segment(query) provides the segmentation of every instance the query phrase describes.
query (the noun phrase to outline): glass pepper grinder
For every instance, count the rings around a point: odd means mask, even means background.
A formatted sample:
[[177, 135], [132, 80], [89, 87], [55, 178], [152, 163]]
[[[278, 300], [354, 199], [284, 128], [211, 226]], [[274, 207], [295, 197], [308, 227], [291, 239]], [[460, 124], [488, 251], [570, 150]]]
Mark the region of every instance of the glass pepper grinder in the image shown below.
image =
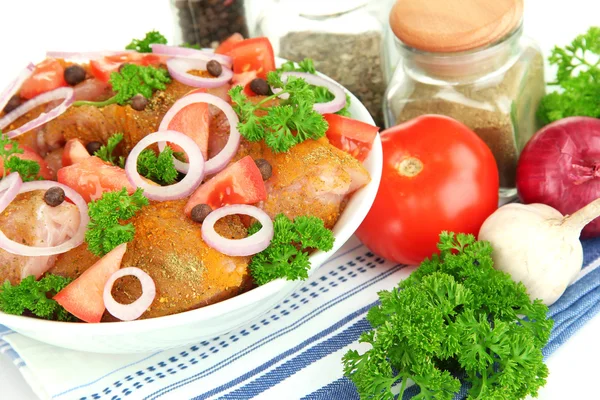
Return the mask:
[[500, 174], [501, 197], [508, 198], [516, 194], [515, 183], [517, 162], [521, 150], [538, 128], [535, 114], [545, 90], [543, 57], [536, 43], [523, 35], [523, 0], [398, 0], [391, 11], [390, 22], [401, 58], [388, 88], [384, 102], [386, 127], [390, 127], [424, 114], [442, 114], [463, 122], [482, 138], [494, 154]]
[[243, 0], [172, 0], [172, 5], [177, 24], [180, 28], [180, 36], [177, 41], [199, 46], [203, 48], [217, 47], [218, 43], [226, 39], [234, 33], [239, 33], [248, 38], [248, 29], [246, 19], [245, 9]]
[[385, 60], [383, 55], [385, 31], [384, 26], [378, 13], [379, 1], [375, 0], [273, 0], [269, 6], [264, 8], [256, 26], [256, 36], [267, 36], [271, 41], [277, 56], [297, 62], [307, 58], [313, 59], [317, 70], [327, 75], [345, 87], [361, 100], [380, 127], [383, 123], [382, 101], [386, 86]]

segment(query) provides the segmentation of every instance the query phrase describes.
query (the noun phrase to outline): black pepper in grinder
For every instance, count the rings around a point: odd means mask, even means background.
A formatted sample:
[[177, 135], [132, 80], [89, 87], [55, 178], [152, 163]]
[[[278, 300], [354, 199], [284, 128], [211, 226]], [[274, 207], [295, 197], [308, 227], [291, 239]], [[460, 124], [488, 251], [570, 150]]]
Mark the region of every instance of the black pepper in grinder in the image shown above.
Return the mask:
[[244, 0], [172, 0], [182, 34], [183, 41], [190, 44], [198, 45], [203, 48], [217, 47], [218, 43], [226, 39], [234, 33], [239, 33], [248, 38], [248, 29], [245, 15]]

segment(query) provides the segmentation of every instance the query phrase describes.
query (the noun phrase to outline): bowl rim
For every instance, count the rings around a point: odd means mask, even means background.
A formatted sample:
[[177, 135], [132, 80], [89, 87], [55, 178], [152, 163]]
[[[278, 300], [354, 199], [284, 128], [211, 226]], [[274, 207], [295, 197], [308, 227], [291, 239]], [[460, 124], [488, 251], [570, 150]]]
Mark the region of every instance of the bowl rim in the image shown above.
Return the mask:
[[[0, 323], [8, 327], [15, 326], [25, 330], [40, 329], [53, 329], [68, 327], [70, 335], [109, 335], [145, 332], [149, 330], [158, 328], [163, 329], [185, 325], [194, 322], [206, 321], [268, 298], [280, 291], [286, 286], [292, 284], [300, 284], [307, 281], [288, 281], [280, 278], [225, 300], [202, 307], [174, 314], [140, 320], [91, 323], [79, 323], [49, 320], [5, 313], [0, 310]], [[369, 171], [371, 180], [367, 185], [352, 194], [352, 198], [358, 194], [365, 192], [365, 198], [361, 203], [366, 203], [370, 207], [360, 207], [358, 213], [354, 215], [353, 220], [359, 219], [361, 224], [375, 199], [381, 178], [383, 163], [383, 156], [381, 139], [378, 132], [375, 139], [370, 153], [363, 165], [369, 161], [375, 162], [373, 171]], [[308, 272], [309, 277], [335, 254], [354, 234], [355, 230], [350, 232], [342, 231], [335, 234], [335, 242], [332, 250], [325, 252], [319, 250], [310, 255], [311, 268]], [[359, 99], [343, 86], [318, 71], [318, 75], [341, 86], [351, 99], [351, 107], [357, 106], [368, 117], [359, 121], [376, 125], [369, 112]], [[277, 67], [288, 61], [275, 56]], [[345, 209], [336, 223], [336, 227], [347, 209]]]

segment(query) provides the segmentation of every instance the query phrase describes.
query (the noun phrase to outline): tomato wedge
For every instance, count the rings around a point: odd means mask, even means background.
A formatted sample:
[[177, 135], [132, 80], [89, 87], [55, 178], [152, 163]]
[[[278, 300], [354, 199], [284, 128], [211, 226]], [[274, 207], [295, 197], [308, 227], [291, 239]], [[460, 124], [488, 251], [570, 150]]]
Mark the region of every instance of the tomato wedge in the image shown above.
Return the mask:
[[58, 182], [63, 183], [79, 193], [87, 202], [100, 198], [104, 192], [119, 190], [125, 187], [130, 195], [137, 189], [129, 182], [124, 169], [105, 162], [96, 156], [92, 156], [75, 164], [61, 168], [57, 173], [57, 178]]
[[[187, 106], [180, 110], [171, 120], [168, 125], [167, 129], [183, 133], [193, 139], [200, 149], [205, 161], [208, 159], [208, 145], [210, 118], [209, 108], [207, 103], [195, 103]], [[185, 152], [178, 146], [169, 142], [169, 146], [176, 152]], [[187, 94], [202, 93], [207, 93], [206, 89], [201, 88], [194, 90]]]
[[[20, 154], [14, 154], [14, 158], [15, 157], [25, 160], [29, 160], [37, 162], [40, 166], [39, 176], [43, 177], [45, 179], [52, 179], [53, 176], [52, 172], [49, 168], [47, 162], [36, 152], [31, 148], [27, 146], [23, 145], [18, 145], [24, 152]], [[2, 176], [4, 172], [4, 163], [0, 158], [0, 176]], [[11, 145], [8, 145], [4, 148], [8, 149]]]
[[232, 49], [235, 44], [244, 40], [243, 36], [239, 33], [234, 33], [220, 44], [215, 51], [215, 53], [220, 54], [228, 54], [228, 52]]
[[104, 288], [108, 280], [114, 273], [120, 269], [121, 263], [127, 247], [127, 243], [123, 243], [108, 253], [52, 298], [70, 313], [74, 315], [81, 320], [90, 323], [100, 323], [105, 310], [105, 306], [103, 296]]
[[193, 193], [185, 207], [185, 213], [190, 217], [192, 208], [199, 204], [208, 204], [212, 209], [216, 209], [225, 205], [236, 204], [253, 204], [267, 199], [267, 194], [265, 185], [259, 170], [251, 156], [247, 156], [221, 171], [211, 179], [203, 184]]
[[79, 139], [71, 139], [66, 142], [62, 156], [62, 166], [65, 167], [83, 161], [91, 156], [83, 144]]
[[329, 125], [326, 135], [332, 145], [348, 153], [360, 161], [364, 161], [370, 152], [374, 140], [379, 130], [378, 127], [350, 118], [335, 114], [323, 114]]
[[64, 68], [58, 60], [52, 58], [48, 58], [36, 66], [31, 76], [24, 81], [21, 87], [20, 96], [26, 99], [30, 99], [43, 93], [68, 85], [64, 79]]
[[[258, 77], [263, 78], [267, 77], [268, 72], [274, 71], [276, 67], [273, 48], [269, 40], [264, 37], [259, 37], [236, 42], [226, 54], [233, 58], [233, 71], [235, 75], [254, 71]], [[234, 75], [234, 82], [236, 80]]]
[[90, 61], [90, 69], [93, 76], [104, 82], [108, 82], [110, 78], [110, 74], [117, 71], [122, 64], [127, 63], [146, 66], [150, 65], [157, 66], [164, 62], [164, 57], [153, 54], [143, 54], [132, 52], [123, 53], [104, 57], [100, 59]]

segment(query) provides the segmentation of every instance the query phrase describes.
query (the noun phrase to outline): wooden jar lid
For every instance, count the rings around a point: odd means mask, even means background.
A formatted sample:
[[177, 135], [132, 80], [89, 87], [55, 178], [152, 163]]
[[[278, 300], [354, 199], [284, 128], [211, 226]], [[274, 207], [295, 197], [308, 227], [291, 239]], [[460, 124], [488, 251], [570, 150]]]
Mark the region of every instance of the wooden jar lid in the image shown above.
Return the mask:
[[394, 33], [404, 44], [417, 49], [433, 52], [456, 52], [465, 51], [484, 46], [497, 41], [515, 29], [522, 19], [523, 11], [523, 0], [398, 0], [391, 11], [390, 18], [390, 24]]

